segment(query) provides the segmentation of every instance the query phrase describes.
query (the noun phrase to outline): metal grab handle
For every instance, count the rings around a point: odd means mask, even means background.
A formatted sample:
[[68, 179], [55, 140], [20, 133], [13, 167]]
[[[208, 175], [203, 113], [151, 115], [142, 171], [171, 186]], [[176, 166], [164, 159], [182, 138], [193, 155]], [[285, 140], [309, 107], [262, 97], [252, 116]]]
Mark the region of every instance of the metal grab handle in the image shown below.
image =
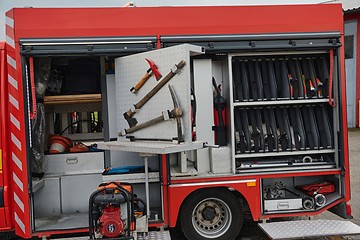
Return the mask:
[[67, 158], [66, 161], [67, 164], [77, 164], [78, 162], [78, 158], [76, 157], [72, 158]]
[[[329, 105], [332, 105], [330, 106], [335, 107], [336, 105], [335, 101], [331, 98], [333, 98], [333, 86], [334, 68], [334, 50], [332, 49], [330, 49], [330, 54], [329, 59], [330, 57], [329, 64], [329, 68], [330, 66], [329, 73], [329, 87], [328, 91], [329, 91], [328, 95], [329, 99]], [[337, 70], [336, 68], [336, 72], [337, 74]]]
[[32, 111], [30, 113], [30, 119], [35, 119], [37, 115], [37, 104], [36, 100], [35, 85], [34, 72], [34, 68], [33, 57], [29, 57], [29, 62], [30, 82], [31, 86], [32, 104]]

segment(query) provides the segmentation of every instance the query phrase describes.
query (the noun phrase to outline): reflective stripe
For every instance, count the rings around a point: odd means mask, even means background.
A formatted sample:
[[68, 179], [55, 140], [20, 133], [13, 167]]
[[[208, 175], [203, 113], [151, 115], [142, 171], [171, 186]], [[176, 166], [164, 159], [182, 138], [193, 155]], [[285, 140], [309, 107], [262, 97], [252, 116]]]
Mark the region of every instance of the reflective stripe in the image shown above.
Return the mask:
[[9, 101], [15, 108], [19, 110], [19, 103], [10, 93], [9, 95]]
[[7, 60], [8, 64], [10, 64], [15, 70], [16, 68], [16, 62], [11, 56], [7, 55]]
[[24, 234], [25, 232], [25, 226], [24, 224], [18, 216], [16, 212], [14, 212], [15, 218], [14, 216], [15, 221], [23, 232]]
[[14, 20], [8, 17], [5, 17], [5, 24], [12, 28], [14, 28]]
[[17, 80], [13, 78], [9, 73], [8, 76], [8, 80], [11, 85], [17, 90], [18, 90], [18, 84]]
[[21, 148], [21, 143], [12, 132], [11, 134], [11, 139], [13, 143], [17, 146], [19, 150], [23, 150]]
[[14, 117], [10, 112], [10, 120], [17, 129], [20, 130], [20, 122], [16, 119], [18, 118]]
[[20, 189], [22, 192], [23, 190], [23, 184], [20, 179], [19, 179], [15, 173], [13, 173], [13, 179], [16, 184]]
[[10, 38], [12, 37], [6, 36], [6, 43], [14, 49], [15, 49], [15, 43], [14, 39]]
[[24, 211], [24, 204], [23, 203], [15, 192], [14, 193], [14, 200], [19, 207], [22, 211], [23, 213]]
[[0, 173], [2, 173], [2, 149], [0, 149]]
[[22, 163], [19, 159], [15, 154], [16, 153], [12, 152], [12, 158], [13, 162], [17, 165], [20, 170], [22, 171]]
[[195, 183], [191, 183], [177, 184], [171, 185], [169, 186], [173, 188], [178, 187], [186, 187], [201, 186], [218, 185], [236, 184], [243, 183], [247, 183], [256, 182], [256, 179], [251, 179], [249, 180], [241, 180], [227, 181], [209, 182]]

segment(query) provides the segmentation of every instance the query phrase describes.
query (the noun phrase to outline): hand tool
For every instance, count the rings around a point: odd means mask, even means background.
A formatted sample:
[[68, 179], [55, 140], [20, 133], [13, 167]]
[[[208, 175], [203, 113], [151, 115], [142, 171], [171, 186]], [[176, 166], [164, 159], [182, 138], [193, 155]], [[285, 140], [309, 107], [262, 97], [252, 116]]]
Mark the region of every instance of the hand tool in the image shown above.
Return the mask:
[[220, 86], [222, 85], [217, 85], [216, 81], [214, 77], [212, 77], [212, 83], [214, 88], [216, 92], [216, 95], [214, 99], [215, 125], [212, 129], [215, 131], [215, 144], [217, 144], [221, 146], [226, 146], [227, 144], [226, 128], [225, 123], [225, 119], [224, 119], [226, 115], [225, 110], [226, 112], [226, 101], [221, 95], [221, 91]]
[[138, 90], [142, 87], [149, 78], [154, 75], [157, 81], [158, 80], [162, 77], [162, 76], [158, 69], [157, 65], [152, 61], [146, 58], [145, 59], [148, 63], [150, 66], [150, 67], [147, 71], [145, 75], [138, 81], [136, 85], [131, 88], [130, 91], [135, 94], [136, 94]]
[[119, 136], [124, 136], [128, 134], [133, 133], [141, 129], [143, 129], [154, 125], [167, 120], [171, 119], [176, 119], [177, 123], [177, 132], [178, 136], [177, 139], [178, 143], [180, 143], [184, 141], [182, 134], [181, 118], [183, 113], [180, 107], [179, 102], [176, 95], [172, 85], [168, 85], [170, 91], [171, 97], [173, 101], [174, 107], [172, 110], [168, 110], [164, 111], [161, 115], [157, 117], [140, 124], [136, 125], [136, 126], [125, 129], [121, 132], [119, 132]]
[[185, 61], [181, 60], [178, 64], [176, 64], [164, 78], [151, 90], [137, 103], [133, 105], [134, 109], [129, 110], [123, 114], [124, 117], [127, 121], [130, 127], [132, 127], [136, 126], [137, 122], [137, 120], [132, 116], [137, 112], [135, 111], [139, 109], [161, 89], [165, 84], [173, 78], [176, 74], [180, 72], [180, 71], [185, 65]]

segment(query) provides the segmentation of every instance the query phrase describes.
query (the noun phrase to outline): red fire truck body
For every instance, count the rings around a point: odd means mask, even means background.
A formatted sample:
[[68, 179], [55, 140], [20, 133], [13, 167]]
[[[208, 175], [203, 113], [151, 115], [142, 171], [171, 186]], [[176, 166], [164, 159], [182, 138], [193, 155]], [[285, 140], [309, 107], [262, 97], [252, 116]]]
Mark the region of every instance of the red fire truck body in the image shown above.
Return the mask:
[[[214, 71], [221, 65], [222, 79], [216, 78], [227, 101], [227, 141], [229, 153], [215, 152], [222, 148], [206, 148], [213, 160], [191, 160], [197, 173], [188, 174], [189, 167], [175, 175], [170, 169], [178, 164], [167, 154], [162, 154], [155, 161], [159, 163], [155, 168], [159, 176], [149, 187], [159, 192], [154, 209], [150, 198], [150, 209], [154, 216], [150, 214], [149, 227], [175, 227], [178, 222], [190, 221], [193, 228], [184, 230], [186, 237], [206, 238], [214, 234], [220, 239], [239, 233], [226, 230], [234, 228], [231, 222], [236, 222], [238, 228], [247, 205], [254, 221], [267, 220], [280, 217], [315, 216], [329, 209], [345, 218], [351, 217], [349, 165], [347, 130], [345, 81], [342, 7], [338, 4], [315, 4], [311, 5], [265, 6], [165, 7], [102, 8], [16, 8], [6, 12], [6, 43], [0, 44], [1, 68], [0, 186], [0, 232], [13, 232], [20, 237], [45, 236], [88, 232], [88, 226], [44, 226], [41, 218], [80, 212], [87, 216], [82, 209], [72, 209], [70, 198], [76, 202], [76, 190], [67, 194], [66, 187], [89, 181], [101, 183], [101, 172], [97, 172], [95, 178], [88, 178], [94, 172], [81, 174], [49, 174], [45, 171], [42, 186], [37, 190], [31, 172], [33, 140], [32, 116], [39, 100], [35, 95], [31, 61], [35, 61], [35, 82], [36, 76], [37, 59], [50, 57], [52, 70], [55, 65], [64, 72], [61, 61], [81, 58], [96, 58], [102, 67], [101, 76], [105, 76], [111, 66], [106, 60], [149, 51], [170, 48], [185, 43], [201, 46], [204, 51], [197, 57], [191, 58], [192, 70], [188, 69], [196, 83], [196, 68], [204, 58]], [[254, 84], [250, 70], [246, 70], [248, 74], [249, 96], [239, 97], [237, 90], [246, 80], [236, 75], [236, 69], [244, 64], [251, 70], [250, 64], [264, 66], [270, 62], [273, 75], [278, 78], [283, 67], [276, 68], [277, 63], [284, 63], [289, 72], [285, 77], [299, 73], [298, 82], [303, 81], [303, 90], [289, 80], [290, 95], [266, 98], [266, 83], [272, 86], [271, 79], [265, 82], [266, 74], [262, 71], [263, 95], [255, 99]], [[315, 196], [322, 187], [312, 196], [308, 196], [300, 189], [301, 185], [321, 184], [331, 182], [335, 190], [324, 194], [327, 203], [316, 202]], [[310, 97], [312, 81], [305, 80], [308, 63], [314, 62], [314, 72], [320, 77], [324, 72], [330, 76], [320, 80], [326, 90], [320, 94], [320, 82], [314, 96]], [[50, 111], [51, 106], [66, 105], [76, 105], [77, 98], [72, 102], [60, 103], [62, 92], [54, 94], [61, 97], [53, 103], [44, 96], [45, 117], [59, 113]], [[288, 134], [284, 139], [290, 143], [285, 148], [281, 143], [281, 114], [289, 114]], [[261, 112], [260, 128], [259, 149], [256, 150], [255, 122], [252, 117], [257, 110]], [[225, 223], [211, 224], [209, 218], [213, 220], [218, 210], [217, 206], [224, 207]], [[267, 127], [267, 107], [272, 108], [275, 128]], [[245, 121], [250, 123], [242, 131], [250, 131], [248, 140], [241, 145], [241, 128]], [[199, 209], [204, 200], [210, 199], [213, 207], [202, 206], [202, 220], [192, 209]], [[198, 118], [205, 107], [201, 102], [201, 95], [196, 91]], [[223, 170], [216, 154], [229, 158], [227, 167]], [[308, 112], [313, 112], [317, 131], [309, 123]], [[60, 202], [47, 212], [40, 209], [51, 202]], [[330, 128], [323, 129], [316, 112], [324, 113], [320, 116]], [[270, 148], [270, 132], [276, 135], [274, 146]], [[106, 105], [103, 85], [101, 84], [102, 106]], [[108, 134], [99, 140], [109, 141], [112, 134], [110, 129]], [[214, 139], [196, 139], [214, 145]], [[89, 198], [88, 192], [97, 189], [97, 184], [83, 193]], [[250, 115], [245, 119], [235, 120], [239, 110], [240, 116]], [[234, 198], [242, 200], [233, 205], [227, 203]], [[105, 129], [109, 125], [103, 112], [103, 124]], [[122, 165], [121, 158], [117, 164], [105, 164], [105, 167]], [[164, 69], [155, 61], [164, 76], [168, 70]], [[318, 69], [316, 64], [318, 60], [326, 62]], [[331, 140], [327, 146], [323, 141], [328, 135]], [[213, 126], [213, 115], [206, 117]], [[309, 138], [316, 132], [312, 146]], [[277, 80], [278, 95], [282, 83]], [[302, 135], [296, 146], [296, 134]], [[183, 216], [182, 212], [190, 213], [189, 219]], [[295, 123], [299, 116], [303, 119], [302, 123]], [[54, 126], [45, 134], [53, 134]], [[301, 190], [304, 195], [291, 193]], [[196, 129], [200, 128], [201, 122], [196, 122]], [[226, 197], [211, 195], [216, 192]], [[301, 124], [304, 135], [299, 134]], [[277, 134], [270, 129], [280, 129]], [[117, 59], [114, 64], [117, 75]], [[307, 198], [310, 205], [303, 204]], [[188, 210], [187, 205], [196, 207]], [[284, 197], [289, 192], [292, 197]], [[234, 210], [231, 206], [241, 206]]]

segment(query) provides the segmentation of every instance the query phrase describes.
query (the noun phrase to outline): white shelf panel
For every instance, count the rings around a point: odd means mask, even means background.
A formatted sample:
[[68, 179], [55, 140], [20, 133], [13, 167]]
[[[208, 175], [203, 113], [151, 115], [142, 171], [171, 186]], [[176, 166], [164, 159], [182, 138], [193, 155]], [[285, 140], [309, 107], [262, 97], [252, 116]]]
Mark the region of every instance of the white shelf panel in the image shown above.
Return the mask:
[[233, 103], [234, 107], [238, 107], [255, 106], [268, 106], [283, 105], [287, 105], [306, 104], [311, 104], [324, 103], [328, 103], [330, 99], [324, 98], [320, 99], [304, 99], [288, 100], [290, 99], [282, 100], [271, 100], [257, 101], [235, 102]]
[[328, 154], [335, 153], [335, 150], [333, 149], [324, 149], [320, 150], [316, 150], [298, 151], [290, 151], [276, 152], [256, 153], [255, 153], [236, 154], [235, 157], [236, 158], [240, 158], [242, 159], [260, 157], [278, 157], [285, 156], [304, 155], [323, 154]]
[[191, 143], [181, 143], [179, 144], [175, 143], [144, 141], [129, 142], [117, 141], [113, 141], [109, 142], [97, 142], [97, 149], [108, 150], [119, 151], [134, 152], [148, 154], [167, 154], [193, 150], [200, 149], [204, 148], [204, 142], [200, 142], [196, 141]]
[[[126, 173], [124, 174], [118, 174], [106, 175], [102, 175], [102, 178], [103, 182], [111, 182], [116, 181], [114, 182], [120, 181], [120, 182], [139, 183], [144, 183], [145, 181], [145, 173]], [[149, 172], [148, 178], [149, 176], [149, 182], [158, 182], [160, 181], [159, 172]]]

